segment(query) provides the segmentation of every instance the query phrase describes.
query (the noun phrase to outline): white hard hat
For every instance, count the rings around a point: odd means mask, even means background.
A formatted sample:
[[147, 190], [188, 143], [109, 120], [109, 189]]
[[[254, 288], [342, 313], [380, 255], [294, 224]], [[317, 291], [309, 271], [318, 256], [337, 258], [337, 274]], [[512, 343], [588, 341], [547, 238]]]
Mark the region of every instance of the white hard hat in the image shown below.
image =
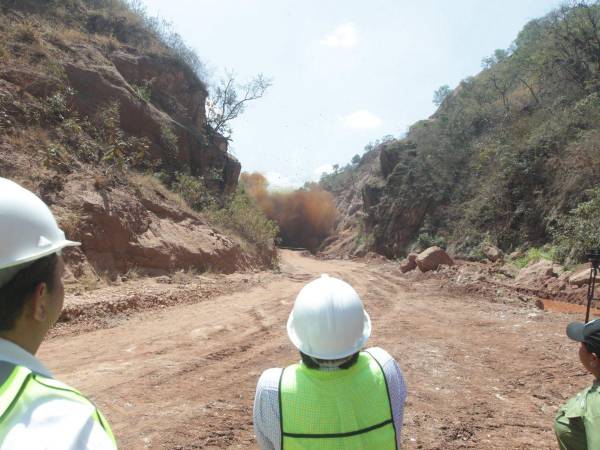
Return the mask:
[[6, 274], [12, 271], [8, 269], [22, 267], [28, 263], [57, 252], [66, 247], [80, 245], [80, 243], [67, 240], [64, 233], [58, 226], [52, 213], [46, 204], [30, 191], [7, 179], [0, 177], [0, 273]]
[[356, 291], [347, 283], [339, 279], [324, 275], [303, 287], [296, 299], [287, 323], [288, 336], [292, 342], [302, 353], [315, 358], [328, 360], [339, 359], [349, 356], [360, 350], [366, 344], [371, 332], [371, 322]]

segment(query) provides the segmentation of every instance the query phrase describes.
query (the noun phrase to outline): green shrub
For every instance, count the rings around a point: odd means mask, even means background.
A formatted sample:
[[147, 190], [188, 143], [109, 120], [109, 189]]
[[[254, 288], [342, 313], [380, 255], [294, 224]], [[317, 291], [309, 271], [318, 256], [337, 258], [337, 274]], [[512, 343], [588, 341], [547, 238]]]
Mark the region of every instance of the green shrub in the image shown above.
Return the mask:
[[259, 206], [242, 188], [238, 188], [234, 194], [226, 201], [224, 208], [213, 211], [213, 217], [216, 222], [235, 231], [252, 243], [256, 244], [259, 248], [263, 249], [272, 248], [279, 231], [278, 225], [273, 221], [267, 218]]
[[75, 94], [75, 92], [72, 88], [68, 87], [63, 90], [55, 93], [46, 99], [47, 105], [46, 109], [48, 115], [51, 119], [60, 121], [61, 122], [67, 118], [71, 111], [71, 102], [72, 98]]
[[146, 102], [150, 102], [151, 96], [152, 91], [150, 83], [145, 81], [143, 84], [139, 85], [133, 84], [131, 85], [134, 91], [138, 97]]
[[175, 181], [172, 186], [172, 190], [180, 194], [189, 206], [194, 209], [200, 211], [208, 209], [214, 209], [217, 203], [214, 197], [206, 186], [202, 177], [197, 177], [182, 173], [176, 173]]
[[522, 256], [514, 260], [513, 264], [520, 269], [528, 265], [528, 264], [537, 262], [543, 260], [554, 261], [556, 258], [556, 250], [552, 247], [547, 246], [540, 248], [532, 248], [528, 249], [526, 253]]
[[446, 241], [443, 237], [437, 236], [432, 236], [429, 232], [425, 232], [419, 234], [413, 247], [422, 251], [430, 247], [435, 246], [443, 248], [446, 248]]
[[118, 102], [115, 101], [110, 103], [98, 113], [98, 118], [99, 126], [94, 130], [96, 139], [102, 144], [102, 149], [100, 153], [100, 160], [106, 164], [109, 169], [125, 170], [132, 166], [153, 165], [147, 161], [148, 152], [150, 143], [147, 138], [143, 137], [142, 138], [128, 135], [121, 129], [120, 120], [120, 107]]
[[588, 252], [593, 249], [600, 248], [600, 234], [597, 229], [600, 225], [600, 186], [586, 192], [589, 200], [582, 202], [565, 217], [558, 220], [557, 224], [553, 230], [554, 239], [557, 246], [557, 255], [560, 260], [567, 263], [574, 263], [584, 261]]

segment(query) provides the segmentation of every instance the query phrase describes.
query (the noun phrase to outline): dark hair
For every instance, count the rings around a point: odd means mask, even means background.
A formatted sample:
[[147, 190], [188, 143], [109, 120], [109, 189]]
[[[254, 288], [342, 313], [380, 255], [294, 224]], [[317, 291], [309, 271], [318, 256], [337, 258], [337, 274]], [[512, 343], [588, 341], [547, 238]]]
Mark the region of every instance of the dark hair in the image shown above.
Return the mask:
[[55, 287], [55, 272], [58, 261], [58, 255], [55, 253], [37, 260], [32, 264], [22, 269], [5, 285], [0, 288], [0, 331], [7, 331], [12, 329], [22, 312], [27, 299], [30, 297], [36, 287], [41, 283], [46, 283], [51, 294]]
[[[307, 355], [302, 352], [300, 352], [301, 357], [302, 361], [308, 368], [313, 369], [319, 369], [318, 361], [321, 361], [316, 358], [314, 359]], [[339, 366], [340, 369], [348, 369], [354, 365], [357, 361], [359, 356], [359, 352], [355, 352], [350, 359]]]
[[592, 353], [597, 356], [600, 356], [600, 350], [595, 348], [593, 345], [586, 342], [582, 342], [588, 352]]

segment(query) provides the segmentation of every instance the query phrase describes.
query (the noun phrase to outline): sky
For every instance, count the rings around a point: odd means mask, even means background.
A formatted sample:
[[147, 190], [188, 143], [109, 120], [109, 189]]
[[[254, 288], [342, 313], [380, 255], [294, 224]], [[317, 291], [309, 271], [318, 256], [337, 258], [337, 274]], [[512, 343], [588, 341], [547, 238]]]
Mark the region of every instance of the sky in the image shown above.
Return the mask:
[[335, 164], [345, 165], [368, 144], [387, 135], [401, 137], [412, 123], [432, 115], [436, 108], [432, 102], [434, 90], [446, 84], [453, 88], [464, 78], [477, 74], [481, 69], [481, 60], [498, 48], [507, 48], [528, 21], [548, 13], [562, 2], [553, 0], [371, 0], [142, 0], [149, 14], [168, 20], [189, 46], [195, 49], [207, 68], [208, 80], [214, 84], [228, 71], [233, 71], [241, 84], [261, 73], [273, 82], [264, 97], [249, 104], [244, 114], [232, 122], [233, 133], [230, 150], [241, 162], [243, 171], [264, 173], [273, 189], [298, 188], [307, 181], [315, 181]]

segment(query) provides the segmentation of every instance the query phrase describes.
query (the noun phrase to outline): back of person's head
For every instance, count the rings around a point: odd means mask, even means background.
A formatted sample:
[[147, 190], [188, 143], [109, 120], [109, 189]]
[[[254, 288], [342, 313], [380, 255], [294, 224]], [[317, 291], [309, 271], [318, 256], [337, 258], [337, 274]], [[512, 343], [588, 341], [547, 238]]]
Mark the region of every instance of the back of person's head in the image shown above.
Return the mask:
[[289, 338], [303, 356], [303, 362], [306, 356], [310, 357], [312, 361], [320, 365], [320, 360], [325, 366], [327, 361], [339, 362], [341, 367], [366, 344], [371, 332], [371, 324], [369, 316], [364, 309], [363, 304], [357, 292], [347, 283], [341, 280], [324, 274], [319, 278], [312, 281], [302, 288], [295, 301], [293, 309], [288, 319], [287, 328]]
[[58, 255], [55, 253], [39, 259], [14, 274], [9, 281], [0, 287], [0, 331], [7, 331], [13, 328], [17, 319], [22, 313], [27, 300], [32, 294], [36, 288], [41, 283], [45, 283], [49, 292], [52, 293], [55, 287], [56, 279], [56, 269], [58, 261]]
[[327, 360], [316, 358], [311, 357], [307, 355], [302, 352], [299, 352], [304, 365], [311, 369], [340, 369], [345, 370], [350, 368], [358, 361], [359, 355], [359, 351], [350, 356], [343, 358], [331, 360]]
[[67, 240], [63, 231], [59, 228], [53, 215], [47, 205], [32, 192], [5, 178], [0, 178], [0, 331], [11, 329], [22, 311], [28, 297], [40, 283], [45, 283], [50, 293], [54, 287], [58, 256], [63, 248], [80, 244]]

